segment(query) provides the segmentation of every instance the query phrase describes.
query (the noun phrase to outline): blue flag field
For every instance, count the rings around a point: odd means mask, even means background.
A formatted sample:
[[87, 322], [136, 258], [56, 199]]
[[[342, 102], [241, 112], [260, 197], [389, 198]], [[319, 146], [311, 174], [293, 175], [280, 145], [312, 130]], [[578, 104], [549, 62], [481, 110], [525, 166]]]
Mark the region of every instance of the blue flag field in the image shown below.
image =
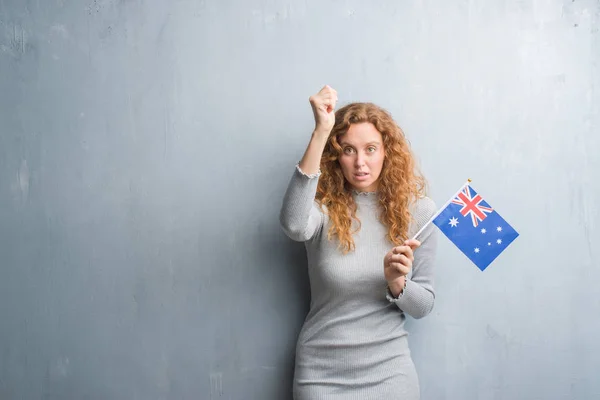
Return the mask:
[[432, 221], [481, 271], [486, 269], [519, 235], [514, 228], [493, 209], [468, 183], [447, 204]]

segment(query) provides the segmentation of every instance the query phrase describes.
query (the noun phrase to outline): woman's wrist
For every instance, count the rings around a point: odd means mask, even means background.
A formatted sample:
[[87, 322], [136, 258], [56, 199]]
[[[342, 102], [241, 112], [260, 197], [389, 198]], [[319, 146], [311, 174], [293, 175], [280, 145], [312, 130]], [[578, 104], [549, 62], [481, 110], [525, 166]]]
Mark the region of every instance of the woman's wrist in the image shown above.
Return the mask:
[[406, 286], [406, 278], [404, 275], [403, 277], [395, 279], [394, 281], [390, 282], [388, 282], [388, 286], [391, 293], [396, 298], [402, 294]]
[[315, 139], [322, 141], [326, 143], [328, 139], [331, 132], [331, 130], [315, 128], [312, 134], [312, 138]]

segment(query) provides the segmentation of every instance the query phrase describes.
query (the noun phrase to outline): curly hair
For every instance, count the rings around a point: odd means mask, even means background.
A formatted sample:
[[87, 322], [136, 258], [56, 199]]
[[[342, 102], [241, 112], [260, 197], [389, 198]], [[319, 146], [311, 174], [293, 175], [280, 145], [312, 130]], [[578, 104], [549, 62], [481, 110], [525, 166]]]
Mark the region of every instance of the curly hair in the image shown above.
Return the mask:
[[[350, 103], [335, 112], [335, 123], [329, 137], [320, 162], [321, 174], [318, 184], [316, 199], [318, 204], [326, 210], [332, 223], [327, 234], [330, 241], [336, 236], [344, 254], [356, 249], [352, 235], [360, 229], [360, 222], [356, 214], [357, 207], [352, 196], [352, 189], [345, 179], [339, 161], [342, 151], [339, 140], [348, 130], [352, 124], [369, 122], [382, 134], [384, 153], [383, 165], [378, 184], [378, 202], [380, 210], [379, 220], [388, 228], [387, 238], [395, 245], [401, 245], [408, 237], [408, 229], [411, 218], [409, 208], [410, 202], [426, 195], [426, 180], [417, 170], [413, 154], [403, 132], [389, 112], [372, 103]], [[352, 231], [352, 220], [357, 222], [356, 230]]]

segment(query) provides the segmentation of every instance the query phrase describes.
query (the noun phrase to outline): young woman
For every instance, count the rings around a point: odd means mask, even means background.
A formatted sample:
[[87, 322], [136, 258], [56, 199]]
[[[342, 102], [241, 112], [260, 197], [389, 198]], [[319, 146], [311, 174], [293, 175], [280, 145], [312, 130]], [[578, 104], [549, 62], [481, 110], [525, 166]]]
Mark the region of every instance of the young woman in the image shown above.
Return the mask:
[[305, 243], [311, 291], [311, 306], [298, 339], [293, 390], [296, 400], [419, 399], [419, 382], [411, 356], [404, 327], [405, 314], [420, 319], [430, 313], [434, 305], [433, 271], [436, 243], [436, 236], [433, 223], [424, 229], [418, 240], [410, 239], [436, 211], [433, 201], [424, 195], [425, 180], [416, 172], [415, 161], [402, 131], [388, 112], [371, 103], [351, 103], [336, 111], [337, 91], [326, 85], [318, 94], [309, 97], [315, 120], [315, 128], [303, 157], [294, 172], [284, 198], [280, 216], [281, 227], [291, 239]]

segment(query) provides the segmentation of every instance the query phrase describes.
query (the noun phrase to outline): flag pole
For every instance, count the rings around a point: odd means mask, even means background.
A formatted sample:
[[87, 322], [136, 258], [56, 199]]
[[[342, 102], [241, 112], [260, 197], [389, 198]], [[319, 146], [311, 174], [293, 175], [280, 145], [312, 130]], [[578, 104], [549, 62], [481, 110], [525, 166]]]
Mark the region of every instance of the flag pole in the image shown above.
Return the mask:
[[469, 178], [451, 198], [440, 208], [438, 210], [422, 227], [413, 237], [412, 239], [415, 240], [425, 229], [449, 204], [454, 198], [458, 196], [458, 194], [462, 191], [464, 187], [468, 185], [472, 180]]

